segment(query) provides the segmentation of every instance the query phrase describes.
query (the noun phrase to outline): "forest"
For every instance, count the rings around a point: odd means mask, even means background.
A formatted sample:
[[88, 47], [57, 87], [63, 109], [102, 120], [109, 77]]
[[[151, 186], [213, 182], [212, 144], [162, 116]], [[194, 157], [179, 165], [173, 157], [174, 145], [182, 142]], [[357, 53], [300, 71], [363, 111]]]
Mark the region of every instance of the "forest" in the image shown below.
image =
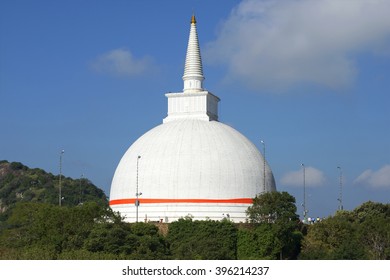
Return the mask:
[[210, 220], [198, 221], [188, 216], [170, 224], [150, 223], [125, 223], [120, 215], [109, 208], [104, 193], [86, 179], [78, 179], [64, 178], [64, 184], [69, 189], [63, 194], [65, 198], [61, 208], [58, 204], [58, 177], [39, 169], [31, 169], [19, 163], [0, 162], [0, 259], [42, 259], [49, 260], [56, 259], [81, 260], [110, 259], [199, 260], [236, 260], [259, 259], [281, 260], [300, 259], [370, 259], [381, 260], [390, 259], [390, 205], [368, 201], [351, 211], [338, 211], [333, 215], [313, 224], [302, 224], [296, 213], [295, 198], [286, 192], [272, 192], [255, 197], [253, 204], [246, 212], [248, 218], [246, 223], [234, 223], [226, 218], [219, 221]]

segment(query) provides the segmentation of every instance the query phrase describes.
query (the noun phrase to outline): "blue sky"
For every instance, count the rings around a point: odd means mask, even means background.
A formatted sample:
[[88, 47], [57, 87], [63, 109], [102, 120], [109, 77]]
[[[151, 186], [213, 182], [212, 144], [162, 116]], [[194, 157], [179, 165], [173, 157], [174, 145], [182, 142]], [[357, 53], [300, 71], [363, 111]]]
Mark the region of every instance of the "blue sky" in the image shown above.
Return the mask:
[[63, 174], [77, 179], [83, 174], [108, 194], [115, 168], [127, 148], [146, 131], [161, 123], [167, 112], [166, 92], [182, 90], [183, 68], [192, 12], [195, 11], [207, 89], [220, 97], [220, 120], [242, 132], [262, 150], [261, 139], [266, 142], [266, 157], [274, 173], [278, 190], [287, 191], [296, 197], [300, 214], [303, 192], [301, 162], [306, 166], [307, 204], [310, 216], [329, 216], [337, 209], [339, 188], [339, 165], [343, 172], [343, 200], [345, 209], [351, 210], [366, 200], [390, 203], [390, 31], [390, 1], [232, 1], [169, 1], [6, 1], [0, 1], [0, 159], [19, 161], [29, 166], [42, 168], [55, 174], [59, 174], [59, 153], [64, 148]]

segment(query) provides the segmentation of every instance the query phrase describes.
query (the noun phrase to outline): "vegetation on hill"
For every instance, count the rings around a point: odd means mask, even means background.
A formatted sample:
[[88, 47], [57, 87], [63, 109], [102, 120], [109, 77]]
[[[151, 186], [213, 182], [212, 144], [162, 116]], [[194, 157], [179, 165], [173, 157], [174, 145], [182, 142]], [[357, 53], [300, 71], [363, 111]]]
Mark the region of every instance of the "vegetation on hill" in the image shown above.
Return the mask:
[[[337, 211], [335, 215], [310, 225], [303, 225], [296, 214], [295, 198], [285, 192], [276, 192], [266, 193], [256, 197], [253, 204], [247, 211], [248, 223], [234, 224], [226, 218], [220, 221], [195, 221], [189, 216], [167, 225], [163, 234], [159, 229], [159, 225], [148, 223], [125, 223], [118, 213], [114, 213], [108, 206], [104, 193], [89, 182], [64, 178], [64, 204], [58, 207], [58, 177], [39, 169], [30, 169], [19, 163], [11, 163], [0, 161], [0, 196], [2, 208], [5, 212], [0, 221], [0, 259], [232, 259], [390, 259], [390, 204], [367, 202], [352, 211]], [[84, 187], [84, 193], [80, 196], [80, 182]]]
[[[38, 202], [50, 204], [59, 204], [59, 175], [54, 175], [38, 168], [31, 169], [19, 162], [10, 162], [3, 160], [0, 163], [0, 214], [3, 213], [18, 202]], [[108, 205], [108, 201], [106, 196], [103, 191], [92, 184], [89, 180], [84, 178], [78, 179], [74, 179], [62, 176], [61, 181], [62, 205], [67, 206], [74, 206], [89, 201], [94, 201], [103, 205]]]

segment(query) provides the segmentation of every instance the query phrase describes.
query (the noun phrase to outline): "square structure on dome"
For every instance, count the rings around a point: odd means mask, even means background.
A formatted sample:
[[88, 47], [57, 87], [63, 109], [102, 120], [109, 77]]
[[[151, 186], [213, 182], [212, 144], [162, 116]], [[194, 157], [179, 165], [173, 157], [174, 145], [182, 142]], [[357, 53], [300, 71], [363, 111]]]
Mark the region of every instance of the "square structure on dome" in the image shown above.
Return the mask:
[[218, 97], [207, 91], [196, 91], [198, 92], [193, 92], [170, 93], [166, 94], [168, 101], [168, 116], [163, 120], [163, 124], [164, 123], [176, 120], [187, 119], [198, 119], [208, 121], [218, 121], [218, 103], [220, 100]]

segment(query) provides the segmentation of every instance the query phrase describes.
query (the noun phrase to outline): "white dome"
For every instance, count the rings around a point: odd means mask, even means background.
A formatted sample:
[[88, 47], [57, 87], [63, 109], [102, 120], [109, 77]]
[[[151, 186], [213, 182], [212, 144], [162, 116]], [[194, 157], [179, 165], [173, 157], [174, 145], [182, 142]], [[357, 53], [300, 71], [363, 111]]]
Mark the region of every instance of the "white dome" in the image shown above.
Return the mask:
[[[237, 222], [246, 220], [245, 211], [251, 204], [254, 197], [263, 191], [264, 179], [264, 163], [263, 158], [253, 143], [240, 133], [231, 127], [216, 121], [207, 121], [196, 119], [183, 119], [162, 124], [152, 129], [139, 138], [125, 153], [116, 170], [112, 183], [110, 197], [110, 204], [114, 211], [118, 211], [129, 221], [135, 221], [136, 215], [135, 199], [136, 201], [137, 177], [139, 192], [143, 194], [139, 198], [140, 204], [138, 208], [140, 221], [145, 219], [153, 221], [162, 220], [166, 222], [171, 222], [185, 216], [190, 215], [197, 219], [221, 219], [226, 216]], [[274, 178], [269, 166], [265, 164], [266, 177], [265, 184], [266, 191], [276, 191]], [[138, 163], [138, 177], [137, 174], [137, 161]]]
[[252, 203], [253, 198], [264, 191], [276, 191], [273, 174], [256, 147], [244, 136], [231, 127], [218, 122], [218, 103], [220, 99], [209, 91], [203, 89], [202, 83], [204, 79], [203, 74], [195, 17], [191, 18], [191, 27], [183, 79], [184, 85], [183, 92], [165, 94], [168, 99], [168, 113], [162, 124], [149, 131], [137, 140], [127, 151], [118, 165], [112, 183], [110, 197], [110, 206], [114, 211], [118, 211], [129, 221], [145, 220], [171, 222], [190, 214], [195, 219], [211, 219], [218, 220], [225, 217], [237, 222], [246, 220], [245, 212]]

